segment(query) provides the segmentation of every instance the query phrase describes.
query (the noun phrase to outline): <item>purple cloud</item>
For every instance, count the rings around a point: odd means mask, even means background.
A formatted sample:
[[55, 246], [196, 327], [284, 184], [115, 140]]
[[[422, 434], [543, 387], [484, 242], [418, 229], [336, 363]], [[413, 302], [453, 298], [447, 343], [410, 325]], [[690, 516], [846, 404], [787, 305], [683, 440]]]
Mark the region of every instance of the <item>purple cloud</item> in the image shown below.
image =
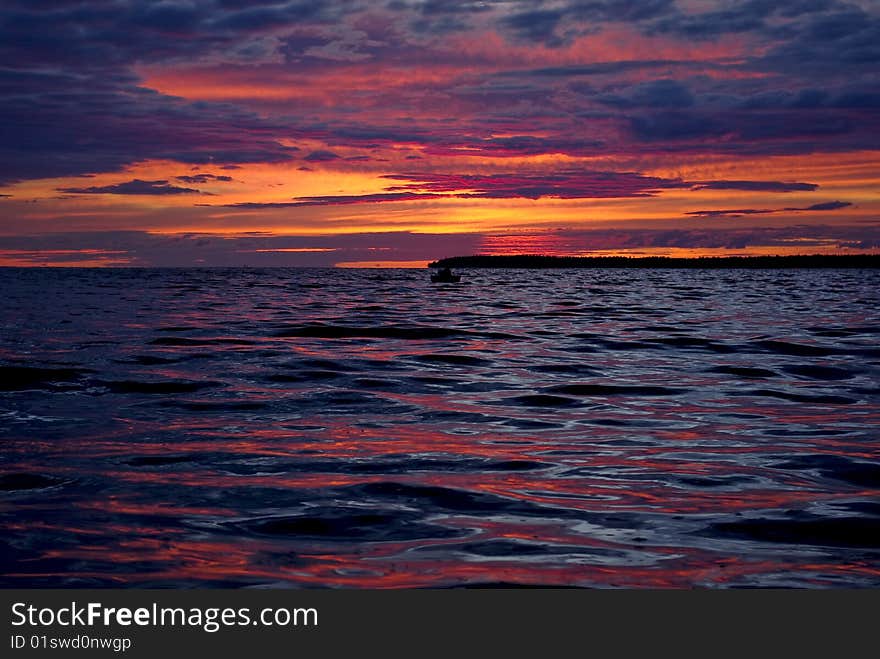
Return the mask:
[[[584, 199], [650, 197], [666, 189], [717, 190], [737, 190], [782, 193], [794, 191], [812, 191], [818, 189], [818, 184], [795, 182], [731, 180], [690, 182], [678, 179], [647, 176], [634, 172], [597, 171], [569, 169], [542, 174], [522, 173], [472, 174], [424, 173], [415, 172], [383, 175], [384, 179], [403, 183], [386, 187], [384, 192], [361, 195], [332, 195], [297, 198], [288, 202], [245, 202], [228, 205], [240, 208], [269, 208], [411, 201], [442, 198], [455, 199]], [[846, 202], [830, 202], [807, 208], [781, 209], [734, 209], [695, 211], [687, 214], [711, 217], [774, 213], [783, 210], [834, 210], [850, 204]]]
[[784, 212], [797, 212], [828, 211], [837, 210], [851, 206], [852, 202], [835, 201], [814, 204], [806, 207], [790, 207], [778, 209], [719, 209], [694, 211], [685, 213], [687, 215], [711, 218], [726, 217], [736, 217], [746, 215], [763, 215]]
[[[381, 161], [381, 149], [411, 148], [430, 158], [559, 154], [617, 158], [624, 163], [668, 155], [680, 162], [704, 153], [755, 156], [858, 151], [880, 148], [876, 75], [880, 38], [880, 13], [872, 3], [847, 0], [798, 0], [682, 3], [671, 0], [562, 0], [558, 2], [397, 1], [377, 4], [359, 0], [294, 1], [194, 0], [171, 2], [102, 2], [7, 0], [0, 9], [0, 125], [16, 127], [0, 140], [0, 182], [120, 171], [135, 162], [164, 160], [221, 167], [290, 161], [297, 152], [290, 140], [316, 145], [304, 160], [342, 168], [356, 165], [338, 154], [355, 147], [377, 149], [365, 169]], [[148, 88], [154, 72], [229, 73], [230, 88], [282, 87], [293, 68], [304, 83], [295, 105], [261, 96], [192, 102]], [[566, 45], [587, 34], [602, 38], [622, 32], [634, 39], [632, 52], [650, 52], [639, 34], [670, 42], [655, 59], [591, 62], [565, 51]], [[578, 187], [533, 180], [516, 189], [489, 184], [471, 194], [485, 198], [588, 197]], [[706, 189], [763, 192], [809, 191], [808, 183], [695, 182]], [[442, 75], [393, 75], [394, 84], [365, 88], [353, 83], [365, 69], [395, 73], [402, 63], [408, 72], [434, 71], [439, 62], [450, 70]], [[729, 35], [744, 45], [742, 52], [697, 53], [692, 44]], [[325, 80], [333, 80], [333, 103], [327, 103]], [[214, 92], [223, 87], [223, 77], [207, 83]]]
[[185, 183], [196, 184], [201, 184], [213, 181], [218, 182], [231, 182], [234, 178], [224, 175], [217, 175], [206, 173], [201, 174], [178, 176], [174, 178], [177, 180]]
[[711, 218], [724, 217], [736, 217], [744, 215], [748, 215], [771, 214], [779, 211], [777, 209], [715, 209], [711, 210], [703, 210], [687, 212], [686, 215]]
[[303, 158], [306, 162], [330, 162], [341, 158], [338, 154], [328, 150], [315, 150]]
[[250, 209], [259, 208], [278, 208], [301, 207], [333, 205], [344, 205], [368, 203], [415, 201], [448, 197], [448, 195], [415, 193], [411, 192], [396, 192], [392, 193], [382, 193], [359, 195], [339, 195], [308, 197], [302, 197], [290, 202], [243, 202], [225, 205], [225, 207]]
[[784, 210], [817, 211], [835, 210], [847, 207], [852, 205], [852, 202], [833, 201], [831, 202], [818, 203], [804, 208], [788, 208]]
[[117, 184], [81, 188], [71, 187], [57, 189], [62, 192], [76, 194], [104, 194], [127, 195], [166, 195], [189, 194], [208, 194], [195, 189], [170, 185], [167, 180], [160, 180], [148, 181], [135, 179], [130, 181]]
[[652, 196], [660, 190], [687, 187], [687, 183], [680, 180], [646, 176], [632, 172], [617, 172], [578, 170], [571, 169], [547, 174], [531, 174], [507, 173], [483, 175], [465, 174], [410, 173], [387, 175], [383, 177], [393, 181], [408, 181], [404, 184], [388, 187], [389, 191], [408, 191], [424, 193], [455, 193], [450, 195], [459, 198], [525, 198], [529, 199], [550, 198], [566, 199], [631, 197]]
[[797, 182], [763, 181], [731, 180], [720, 180], [716, 181], [707, 181], [695, 182], [692, 189], [699, 190], [734, 190], [764, 192], [777, 192], [781, 193], [797, 191], [813, 191], [819, 188], [818, 184]]

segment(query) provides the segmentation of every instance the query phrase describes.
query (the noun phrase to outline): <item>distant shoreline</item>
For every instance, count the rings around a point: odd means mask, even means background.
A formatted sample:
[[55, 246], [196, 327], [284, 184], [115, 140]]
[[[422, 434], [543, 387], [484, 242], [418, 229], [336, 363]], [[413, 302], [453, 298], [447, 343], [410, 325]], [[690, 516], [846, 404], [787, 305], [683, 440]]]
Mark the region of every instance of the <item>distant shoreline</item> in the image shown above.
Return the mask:
[[824, 255], [700, 257], [696, 258], [607, 256], [599, 257], [578, 257], [535, 255], [508, 255], [502, 256], [480, 255], [448, 257], [428, 264], [428, 268], [517, 268], [540, 269], [579, 268], [675, 269], [874, 269], [880, 268], [880, 254], [863, 255]]

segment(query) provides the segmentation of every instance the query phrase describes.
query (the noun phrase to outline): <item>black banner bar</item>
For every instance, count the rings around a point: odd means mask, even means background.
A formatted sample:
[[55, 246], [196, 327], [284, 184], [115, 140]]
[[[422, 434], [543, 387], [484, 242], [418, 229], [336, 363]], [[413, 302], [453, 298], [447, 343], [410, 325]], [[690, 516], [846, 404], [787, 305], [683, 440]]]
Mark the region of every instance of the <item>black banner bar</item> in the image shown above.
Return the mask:
[[541, 589], [499, 589], [491, 590], [48, 590], [1, 590], [5, 632], [3, 657], [123, 655], [130, 658], [215, 653], [265, 657], [336, 656], [351, 652], [403, 656], [439, 651], [469, 656], [475, 653], [471, 643], [489, 644], [493, 653], [520, 655], [570, 650], [583, 654], [702, 650], [709, 656], [720, 650], [749, 654], [767, 649], [768, 642], [784, 645], [786, 653], [822, 650], [836, 654], [871, 646], [880, 591], [597, 591]]

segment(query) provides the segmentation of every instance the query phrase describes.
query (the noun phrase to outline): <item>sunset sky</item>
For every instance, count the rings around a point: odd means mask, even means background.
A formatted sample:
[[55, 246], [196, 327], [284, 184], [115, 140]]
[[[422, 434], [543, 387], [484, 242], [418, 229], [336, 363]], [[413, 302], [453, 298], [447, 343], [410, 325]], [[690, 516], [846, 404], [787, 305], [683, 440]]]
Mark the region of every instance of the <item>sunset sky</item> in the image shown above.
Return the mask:
[[880, 252], [880, 3], [875, 0], [448, 0], [296, 0], [4, 0], [0, 16], [0, 265], [420, 265], [440, 257], [480, 253], [711, 255]]

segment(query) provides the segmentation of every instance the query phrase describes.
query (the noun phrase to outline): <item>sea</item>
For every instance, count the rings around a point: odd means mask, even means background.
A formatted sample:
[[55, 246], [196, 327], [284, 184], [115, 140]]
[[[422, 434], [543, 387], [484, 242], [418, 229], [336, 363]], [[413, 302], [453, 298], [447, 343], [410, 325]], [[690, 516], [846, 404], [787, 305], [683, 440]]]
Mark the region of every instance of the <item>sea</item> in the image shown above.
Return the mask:
[[0, 279], [0, 587], [93, 587], [414, 588], [550, 586], [597, 588], [880, 588], [880, 270], [675, 270], [671, 269], [465, 270], [460, 284], [432, 284], [425, 269], [150, 269], [3, 268]]

